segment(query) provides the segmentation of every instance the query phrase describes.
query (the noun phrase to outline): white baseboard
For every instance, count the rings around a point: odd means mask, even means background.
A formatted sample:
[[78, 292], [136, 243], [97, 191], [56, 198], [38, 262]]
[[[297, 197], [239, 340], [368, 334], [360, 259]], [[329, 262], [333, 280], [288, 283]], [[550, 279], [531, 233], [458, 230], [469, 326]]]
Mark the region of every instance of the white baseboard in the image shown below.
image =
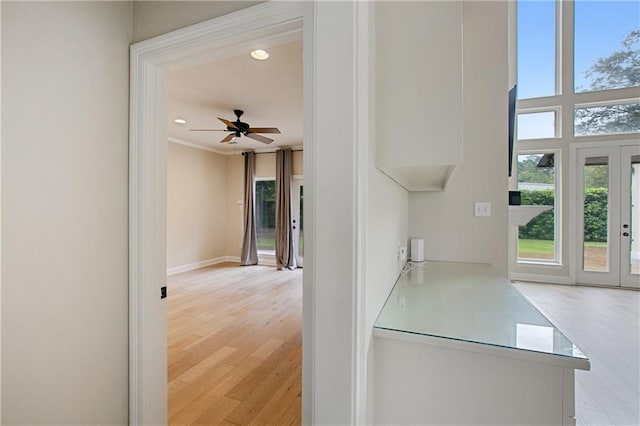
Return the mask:
[[208, 266], [221, 263], [228, 262], [234, 262], [239, 263], [241, 258], [234, 256], [222, 256], [220, 257], [214, 258], [175, 267], [167, 268], [167, 275], [173, 275], [178, 273], [185, 272]]
[[575, 283], [571, 278], [566, 276], [547, 275], [537, 274], [519, 273], [511, 272], [511, 281], [520, 281], [537, 282], [557, 284], [566, 284], [570, 285]]

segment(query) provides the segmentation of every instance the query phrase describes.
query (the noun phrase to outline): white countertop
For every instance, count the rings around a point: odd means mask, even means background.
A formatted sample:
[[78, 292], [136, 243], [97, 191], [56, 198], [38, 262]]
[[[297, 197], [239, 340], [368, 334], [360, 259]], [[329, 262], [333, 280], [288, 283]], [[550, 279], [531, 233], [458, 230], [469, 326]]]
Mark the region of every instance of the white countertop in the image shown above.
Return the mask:
[[514, 287], [490, 265], [452, 262], [430, 262], [420, 265], [405, 275], [400, 275], [374, 326], [377, 330], [387, 330], [493, 346], [574, 359], [588, 370], [588, 358], [549, 321]]

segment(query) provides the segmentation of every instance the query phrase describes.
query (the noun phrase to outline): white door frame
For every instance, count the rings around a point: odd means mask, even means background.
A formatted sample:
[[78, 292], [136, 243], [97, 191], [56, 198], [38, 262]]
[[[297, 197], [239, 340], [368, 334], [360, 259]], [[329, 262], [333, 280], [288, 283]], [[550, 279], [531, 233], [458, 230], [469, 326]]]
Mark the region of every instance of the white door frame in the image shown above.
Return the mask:
[[[1, 335], [2, 325], [1, 321], [2, 315], [1, 309], [2, 303], [2, 296], [1, 298], [2, 290], [2, 266], [1, 243], [0, 246], [0, 423], [2, 418], [2, 393], [1, 389], [2, 377], [2, 356], [1, 358], [2, 350], [2, 340]], [[1, 158], [2, 147], [1, 134], [1, 118], [0, 121], [0, 243], [2, 240], [2, 214], [1, 216], [2, 208], [2, 202], [1, 204], [2, 196], [1, 190], [2, 186], [1, 183], [2, 179], [1, 166], [2, 163]], [[2, 44], [1, 39], [2, 30], [1, 26], [2, 18], [2, 12], [1, 14], [2, 7], [0, 7], [0, 99], [2, 99], [2, 94], [1, 83], [2, 57], [1, 48]], [[0, 117], [2, 116], [1, 111], [1, 101], [0, 104]]]
[[300, 195], [299, 188], [304, 186], [303, 177], [301, 176], [293, 176], [292, 181], [292, 190], [291, 199], [293, 203], [292, 211], [293, 215], [293, 220], [297, 220], [294, 224], [295, 228], [294, 235], [294, 242], [296, 262], [298, 267], [303, 267], [304, 260], [302, 256], [302, 262], [300, 261], [299, 250], [300, 222]]
[[[609, 240], [610, 251], [614, 254], [610, 258], [611, 263], [610, 268], [616, 268], [619, 272], [612, 279], [599, 282], [594, 282], [584, 277], [585, 273], [580, 271], [583, 260], [583, 253], [578, 244], [583, 240], [580, 234], [583, 224], [583, 217], [579, 214], [583, 211], [580, 206], [583, 190], [581, 185], [579, 175], [582, 171], [581, 153], [587, 150], [591, 150], [591, 154], [598, 156], [598, 152], [608, 155], [612, 148], [619, 151], [610, 157], [619, 161], [621, 149], [627, 146], [639, 146], [638, 140], [630, 140], [577, 143], [570, 146], [570, 159], [573, 170], [570, 176], [571, 199], [570, 206], [570, 217], [575, 219], [571, 224], [570, 239], [571, 279], [573, 283], [582, 283], [607, 286], [621, 287], [621, 275], [622, 269], [620, 265], [621, 257], [620, 253], [621, 247], [619, 238]], [[620, 205], [620, 171], [610, 169], [609, 178], [609, 205]], [[619, 233], [621, 212], [617, 211], [612, 215], [610, 211], [611, 233]]]
[[307, 226], [303, 295], [303, 424], [363, 423], [366, 410], [364, 331], [364, 270], [366, 186], [370, 107], [369, 100], [372, 5], [362, 2], [268, 2], [135, 44], [131, 48], [130, 90], [129, 299], [130, 363], [129, 424], [165, 424], [167, 420], [166, 305], [160, 298], [160, 289], [166, 282], [166, 71], [176, 64], [196, 63], [226, 55], [258, 38], [283, 37], [303, 31], [304, 129], [305, 210]]

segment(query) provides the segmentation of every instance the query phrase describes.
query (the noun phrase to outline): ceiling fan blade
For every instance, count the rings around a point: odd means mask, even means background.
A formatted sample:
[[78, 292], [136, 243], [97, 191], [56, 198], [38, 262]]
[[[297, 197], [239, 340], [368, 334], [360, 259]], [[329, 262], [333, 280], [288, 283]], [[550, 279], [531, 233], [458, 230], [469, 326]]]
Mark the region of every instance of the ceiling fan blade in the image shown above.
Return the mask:
[[257, 134], [251, 133], [247, 133], [245, 136], [247, 137], [266, 144], [269, 144], [273, 142], [273, 139], [268, 138]]
[[235, 134], [233, 133], [231, 133], [228, 135], [219, 142], [222, 143], [226, 143], [231, 141], [235, 136]]
[[189, 129], [189, 131], [227, 131], [229, 130], [215, 129]]
[[228, 126], [230, 128], [237, 130], [239, 130], [236, 125], [232, 122], [228, 120], [218, 117], [218, 119]]
[[281, 133], [279, 129], [277, 128], [249, 128], [249, 133], [264, 133], [279, 134]]

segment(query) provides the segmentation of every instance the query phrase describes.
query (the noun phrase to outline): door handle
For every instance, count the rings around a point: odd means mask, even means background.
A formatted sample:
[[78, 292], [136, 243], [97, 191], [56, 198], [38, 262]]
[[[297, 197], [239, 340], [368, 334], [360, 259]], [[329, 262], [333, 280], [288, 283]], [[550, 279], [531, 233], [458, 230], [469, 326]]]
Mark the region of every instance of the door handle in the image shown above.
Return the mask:
[[623, 228], [625, 229], [629, 228], [629, 225], [627, 224], [623, 224]]
[[629, 235], [629, 233], [627, 232], [623, 232], [622, 235], [626, 237], [630, 236]]

